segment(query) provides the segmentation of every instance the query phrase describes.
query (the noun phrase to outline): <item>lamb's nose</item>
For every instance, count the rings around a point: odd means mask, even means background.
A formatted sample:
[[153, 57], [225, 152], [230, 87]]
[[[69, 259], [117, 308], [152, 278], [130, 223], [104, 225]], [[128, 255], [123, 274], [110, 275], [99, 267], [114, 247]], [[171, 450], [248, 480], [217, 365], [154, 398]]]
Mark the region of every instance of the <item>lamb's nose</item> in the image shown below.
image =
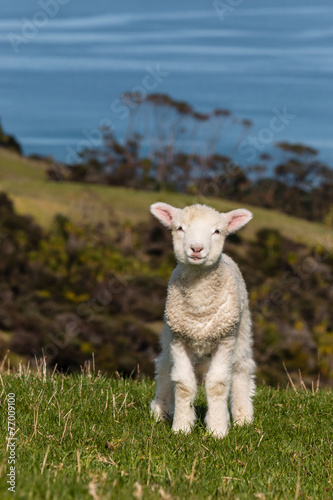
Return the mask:
[[203, 247], [199, 247], [191, 246], [191, 251], [192, 249], [193, 253], [200, 253], [203, 249]]

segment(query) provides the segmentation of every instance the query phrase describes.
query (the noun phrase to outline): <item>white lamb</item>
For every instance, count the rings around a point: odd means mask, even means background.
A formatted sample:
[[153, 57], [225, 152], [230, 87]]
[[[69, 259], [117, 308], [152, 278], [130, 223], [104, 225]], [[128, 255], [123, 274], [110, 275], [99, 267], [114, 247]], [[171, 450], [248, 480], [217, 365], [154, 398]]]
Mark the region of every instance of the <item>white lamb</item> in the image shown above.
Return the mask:
[[254, 373], [255, 366], [252, 353], [251, 321], [246, 287], [238, 266], [231, 258], [222, 252], [226, 236], [242, 227], [251, 220], [252, 214], [248, 210], [240, 209], [221, 214], [211, 207], [198, 204], [179, 209], [164, 203], [156, 203], [151, 206], [151, 213], [164, 225], [172, 230], [174, 251], [178, 264], [172, 274], [169, 284], [165, 312], [165, 326], [162, 333], [162, 351], [156, 362], [156, 394], [150, 409], [157, 420], [173, 416], [172, 431], [189, 433], [195, 422], [194, 402], [197, 384], [195, 371], [199, 364], [203, 366], [205, 377], [205, 388], [208, 406], [208, 411], [205, 420], [207, 428], [215, 437], [220, 438], [227, 434], [229, 422], [228, 399], [231, 389], [231, 409], [234, 422], [241, 425], [252, 420], [253, 416], [252, 398], [255, 392]]

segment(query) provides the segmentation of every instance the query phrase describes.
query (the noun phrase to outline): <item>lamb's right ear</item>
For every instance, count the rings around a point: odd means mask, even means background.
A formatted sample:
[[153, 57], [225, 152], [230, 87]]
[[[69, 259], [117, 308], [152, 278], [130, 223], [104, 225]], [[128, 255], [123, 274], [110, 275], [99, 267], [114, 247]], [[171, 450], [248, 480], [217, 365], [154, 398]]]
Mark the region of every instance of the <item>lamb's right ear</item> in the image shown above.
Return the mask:
[[159, 202], [152, 204], [150, 208], [150, 212], [165, 226], [171, 230], [174, 225], [173, 220], [175, 216], [180, 210], [172, 206], [162, 202]]

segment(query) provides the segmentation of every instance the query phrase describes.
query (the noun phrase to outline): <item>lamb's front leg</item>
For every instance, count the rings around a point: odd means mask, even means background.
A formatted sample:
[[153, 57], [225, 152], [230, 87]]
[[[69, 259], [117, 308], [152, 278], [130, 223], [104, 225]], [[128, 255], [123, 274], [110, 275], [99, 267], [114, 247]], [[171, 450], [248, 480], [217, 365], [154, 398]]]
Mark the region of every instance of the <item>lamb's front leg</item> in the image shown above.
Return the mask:
[[172, 429], [175, 433], [181, 431], [186, 433], [190, 432], [195, 423], [196, 417], [194, 407], [194, 402], [197, 384], [193, 366], [191, 360], [191, 355], [188, 349], [179, 341], [174, 341], [171, 346], [171, 354], [173, 365], [171, 375], [172, 380], [174, 383], [174, 413]]
[[205, 380], [205, 387], [208, 406], [208, 411], [205, 420], [207, 428], [216, 438], [221, 438], [227, 434], [230, 417], [228, 407], [228, 398], [230, 390], [232, 367], [232, 355], [235, 341], [233, 337], [223, 341], [212, 355], [212, 359]]

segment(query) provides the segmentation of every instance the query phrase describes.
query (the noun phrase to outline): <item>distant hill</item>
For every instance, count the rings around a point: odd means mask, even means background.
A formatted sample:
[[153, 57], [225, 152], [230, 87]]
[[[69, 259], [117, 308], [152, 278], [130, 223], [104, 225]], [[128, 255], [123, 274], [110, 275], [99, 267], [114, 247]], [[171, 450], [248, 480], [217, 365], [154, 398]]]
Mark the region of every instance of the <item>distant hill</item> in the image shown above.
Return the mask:
[[[235, 202], [221, 199], [200, 197], [167, 192], [157, 192], [133, 190], [125, 188], [66, 182], [52, 182], [46, 179], [46, 170], [51, 166], [47, 162], [28, 159], [5, 149], [0, 148], [0, 190], [6, 192], [12, 199], [18, 213], [33, 215], [40, 224], [45, 227], [49, 226], [54, 216], [59, 213], [71, 217], [75, 222], [83, 221], [102, 222], [108, 219], [111, 210], [122, 222], [129, 220], [136, 222], [149, 221], [149, 205], [157, 201], [164, 201], [179, 207], [195, 203], [204, 203], [212, 206], [220, 211], [229, 211], [240, 206]], [[297, 242], [301, 242], [311, 246], [322, 244], [328, 249], [333, 249], [332, 231], [323, 225], [296, 218], [274, 211], [241, 204], [254, 213], [254, 217], [250, 224], [243, 231], [244, 238], [250, 238], [259, 230], [267, 227], [278, 230], [283, 236]]]

